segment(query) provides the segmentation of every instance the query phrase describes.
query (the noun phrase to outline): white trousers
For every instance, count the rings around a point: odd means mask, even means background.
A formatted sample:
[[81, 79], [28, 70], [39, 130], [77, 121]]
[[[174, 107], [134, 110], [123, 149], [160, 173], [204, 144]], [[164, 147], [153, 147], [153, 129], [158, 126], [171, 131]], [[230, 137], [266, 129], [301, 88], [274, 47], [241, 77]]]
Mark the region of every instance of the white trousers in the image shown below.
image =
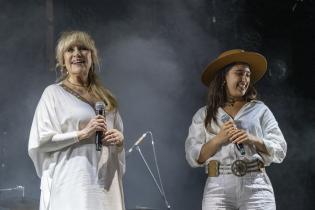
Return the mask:
[[202, 205], [202, 210], [275, 210], [276, 208], [274, 194], [272, 186], [268, 176], [265, 172], [251, 172], [242, 177], [238, 177], [232, 174], [221, 175], [217, 177], [208, 177], [205, 185], [203, 198]]

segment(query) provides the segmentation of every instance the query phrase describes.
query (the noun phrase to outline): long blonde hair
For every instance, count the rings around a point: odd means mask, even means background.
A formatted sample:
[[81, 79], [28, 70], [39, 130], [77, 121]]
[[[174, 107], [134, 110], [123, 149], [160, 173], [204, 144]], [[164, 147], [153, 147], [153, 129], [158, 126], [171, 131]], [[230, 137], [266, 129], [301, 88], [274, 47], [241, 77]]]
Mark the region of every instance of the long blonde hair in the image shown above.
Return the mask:
[[100, 66], [98, 54], [94, 41], [88, 33], [81, 31], [70, 31], [66, 32], [63, 32], [59, 38], [58, 43], [56, 47], [56, 59], [57, 61], [56, 68], [60, 70], [60, 76], [57, 80], [58, 83], [64, 80], [68, 77], [67, 70], [64, 63], [64, 54], [68, 48], [76, 44], [82, 45], [91, 51], [92, 63], [91, 69], [89, 70], [88, 77], [88, 90], [100, 100], [104, 101], [107, 104], [106, 109], [110, 111], [116, 109], [118, 105], [117, 101], [113, 95], [108, 89], [104, 88], [100, 81], [100, 80], [96, 73], [96, 69], [100, 70]]

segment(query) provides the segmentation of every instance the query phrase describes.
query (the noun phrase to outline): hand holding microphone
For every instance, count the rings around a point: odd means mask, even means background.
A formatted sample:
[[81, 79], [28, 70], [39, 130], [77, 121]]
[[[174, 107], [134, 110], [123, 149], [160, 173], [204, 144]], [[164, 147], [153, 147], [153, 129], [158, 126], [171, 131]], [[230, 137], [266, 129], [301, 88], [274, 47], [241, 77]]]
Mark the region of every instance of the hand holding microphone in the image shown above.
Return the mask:
[[100, 133], [106, 132], [107, 128], [106, 121], [105, 122], [105, 117], [100, 115], [96, 115], [98, 116], [93, 117], [88, 123], [82, 130], [78, 131], [78, 139], [81, 140], [87, 139], [93, 136], [97, 132], [102, 132]]
[[95, 135], [95, 140], [96, 150], [100, 152], [102, 145], [102, 141], [103, 135], [107, 130], [107, 128], [105, 116], [105, 104], [101, 101], [96, 103], [95, 108], [96, 112], [96, 116], [91, 119], [88, 123], [82, 130], [78, 131], [78, 137], [79, 141], [82, 140], [87, 139]]
[[[234, 123], [236, 124], [241, 124], [238, 122], [231, 122], [230, 120], [231, 118], [227, 115], [226, 114], [222, 116], [221, 119], [224, 124], [223, 129], [227, 126], [226, 133], [229, 137], [228, 141], [229, 140], [233, 142], [236, 146], [241, 155], [245, 155], [245, 151], [244, 146], [242, 142], [246, 141], [248, 138], [247, 139], [248, 134], [244, 131], [237, 128], [237, 125], [236, 126], [235, 128]], [[239, 125], [238, 125], [239, 128], [241, 126]]]
[[219, 144], [224, 144], [230, 141], [231, 134], [230, 136], [230, 134], [234, 131], [236, 127], [234, 123], [232, 121], [228, 121], [224, 123], [221, 128], [220, 132], [218, 134], [219, 138], [221, 143]]

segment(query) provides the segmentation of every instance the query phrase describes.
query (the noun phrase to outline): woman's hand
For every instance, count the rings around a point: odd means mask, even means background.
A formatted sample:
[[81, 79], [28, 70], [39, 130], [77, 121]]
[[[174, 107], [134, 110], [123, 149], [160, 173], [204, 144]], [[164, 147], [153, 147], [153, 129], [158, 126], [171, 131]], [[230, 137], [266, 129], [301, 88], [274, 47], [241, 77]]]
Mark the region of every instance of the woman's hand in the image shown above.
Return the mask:
[[105, 131], [104, 138], [102, 140], [102, 144], [106, 146], [114, 145], [119, 146], [119, 147], [123, 145], [123, 141], [124, 137], [122, 133], [116, 129], [111, 129], [106, 132]]
[[257, 138], [251, 134], [246, 132], [246, 131], [240, 129], [236, 129], [231, 132], [231, 134], [230, 141], [235, 144], [239, 144], [244, 143], [244, 144], [253, 145], [257, 140]]
[[236, 129], [236, 127], [233, 121], [228, 121], [222, 125], [220, 131], [214, 138], [203, 145], [201, 149], [200, 154], [197, 161], [200, 164], [204, 163], [208, 158], [213, 156], [223, 144], [228, 143], [231, 136], [232, 131]]
[[78, 139], [80, 140], [87, 139], [92, 136], [95, 135], [96, 131], [100, 131], [104, 133], [107, 131], [107, 127], [105, 119], [105, 117], [101, 115], [97, 115], [89, 121], [89, 122], [82, 130], [78, 131]]
[[231, 134], [230, 141], [235, 144], [239, 144], [243, 143], [249, 145], [255, 145], [255, 147], [258, 152], [262, 152], [268, 154], [268, 152], [264, 144], [263, 140], [243, 130], [237, 129], [235, 129]]
[[230, 139], [232, 135], [231, 135], [236, 128], [236, 126], [233, 121], [229, 121], [225, 123], [224, 123], [221, 128], [220, 132], [217, 134], [218, 140], [220, 144], [224, 144], [228, 142], [229, 142]]

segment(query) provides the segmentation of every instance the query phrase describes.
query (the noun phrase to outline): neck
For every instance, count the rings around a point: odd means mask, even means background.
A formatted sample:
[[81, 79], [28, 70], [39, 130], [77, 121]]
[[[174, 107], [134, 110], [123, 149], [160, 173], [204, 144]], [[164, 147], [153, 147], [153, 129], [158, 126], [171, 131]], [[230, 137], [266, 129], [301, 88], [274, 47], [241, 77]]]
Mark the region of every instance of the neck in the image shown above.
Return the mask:
[[71, 85], [83, 87], [87, 87], [88, 85], [87, 79], [85, 79], [85, 81], [80, 77], [71, 77], [71, 76], [67, 78], [67, 80]]
[[232, 106], [236, 105], [240, 103], [244, 103], [245, 101], [243, 97], [237, 97], [227, 96], [226, 106]]

